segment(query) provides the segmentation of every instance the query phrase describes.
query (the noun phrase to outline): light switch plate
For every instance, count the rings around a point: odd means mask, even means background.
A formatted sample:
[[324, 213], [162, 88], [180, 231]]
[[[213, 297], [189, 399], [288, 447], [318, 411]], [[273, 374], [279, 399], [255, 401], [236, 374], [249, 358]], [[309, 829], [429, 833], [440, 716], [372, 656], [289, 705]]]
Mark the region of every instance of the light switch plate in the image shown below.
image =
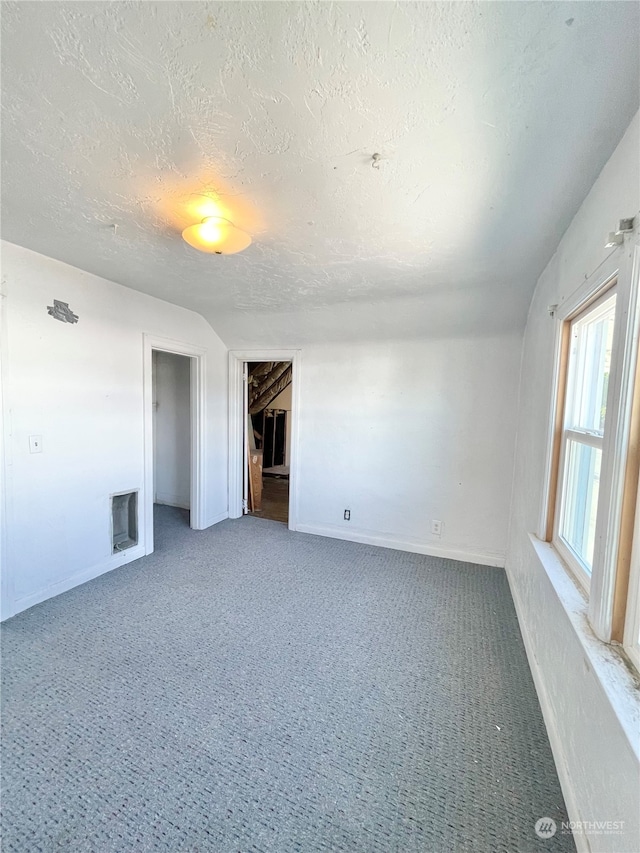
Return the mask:
[[29, 443], [30, 453], [42, 453], [42, 435], [29, 435]]

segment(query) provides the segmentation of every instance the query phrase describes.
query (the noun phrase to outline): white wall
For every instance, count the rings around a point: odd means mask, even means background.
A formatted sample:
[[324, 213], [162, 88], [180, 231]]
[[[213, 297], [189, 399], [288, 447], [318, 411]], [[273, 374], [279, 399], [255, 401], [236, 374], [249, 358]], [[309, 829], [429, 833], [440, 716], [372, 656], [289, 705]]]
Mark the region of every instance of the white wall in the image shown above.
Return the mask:
[[571, 620], [527, 535], [538, 530], [543, 495], [546, 445], [553, 379], [554, 325], [546, 306], [561, 303], [593, 272], [611, 251], [603, 248], [609, 233], [621, 218], [636, 216], [640, 205], [638, 153], [640, 146], [638, 115], [588, 195], [539, 280], [530, 308], [523, 350], [518, 431], [511, 524], [506, 567], [539, 692], [565, 792], [577, 820], [626, 820], [625, 836], [607, 835], [590, 837], [591, 851], [637, 852], [640, 848], [638, 829], [638, 747], [629, 740], [586, 650], [592, 642], [587, 629], [576, 629], [576, 624], [584, 624], [583, 613]]
[[160, 351], [153, 351], [154, 463], [154, 499], [157, 503], [189, 509], [190, 504], [191, 429], [190, 394], [191, 365], [188, 357]]
[[[504, 565], [515, 436], [516, 401], [521, 339], [519, 335], [308, 347], [302, 351], [299, 424], [299, 497], [296, 529], [489, 564]], [[443, 521], [441, 537], [431, 535], [431, 519]], [[351, 510], [351, 521], [343, 521], [344, 508]]]
[[[209, 524], [227, 515], [227, 350], [208, 324], [196, 313], [139, 293], [12, 244], [2, 243], [3, 293], [3, 321], [6, 327], [2, 342], [6, 492], [6, 540], [3, 607], [4, 617], [140, 555], [140, 548], [118, 555], [111, 555], [109, 499], [110, 493], [140, 488], [140, 506], [143, 501], [143, 332], [206, 348], [207, 424], [205, 442], [205, 512]], [[46, 313], [54, 298], [68, 303], [80, 320], [75, 326], [57, 321]], [[29, 453], [29, 435], [42, 435], [43, 453]]]

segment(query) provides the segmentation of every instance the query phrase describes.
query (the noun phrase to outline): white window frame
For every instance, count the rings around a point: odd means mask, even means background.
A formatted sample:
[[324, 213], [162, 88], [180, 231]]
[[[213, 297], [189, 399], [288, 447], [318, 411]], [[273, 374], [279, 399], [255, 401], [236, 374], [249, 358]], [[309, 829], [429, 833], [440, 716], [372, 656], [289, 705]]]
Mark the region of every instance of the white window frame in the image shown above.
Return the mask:
[[[568, 425], [568, 411], [573, 393], [569, 375], [563, 378], [567, 385], [567, 390], [563, 404], [563, 421], [560, 456], [557, 483], [556, 509], [553, 527], [552, 543], [585, 591], [589, 592], [591, 576], [580, 557], [563, 538], [560, 533], [566, 508], [565, 481], [566, 481], [567, 451], [569, 441], [598, 449], [602, 452], [602, 464], [600, 482], [602, 484], [604, 469], [604, 436], [592, 431], [576, 429]], [[617, 279], [615, 276], [604, 284], [595, 300], [591, 299], [566, 321], [570, 325], [566, 333], [571, 337], [574, 326], [601, 307], [615, 294], [617, 304]], [[598, 518], [595, 535], [596, 542], [603, 533], [601, 528], [605, 521], [601, 510], [602, 490], [600, 488], [598, 502]], [[612, 398], [612, 386], [610, 382], [607, 397], [607, 412]], [[568, 375], [571, 363], [569, 355], [565, 369]], [[616, 328], [614, 328], [614, 347], [616, 342]], [[608, 428], [608, 419], [604, 428]], [[574, 374], [574, 385], [577, 378]]]
[[[541, 539], [551, 540], [563, 561], [571, 567], [571, 563], [549, 533], [553, 514], [553, 531], [556, 527], [560, 506], [557, 501], [559, 481], [563, 469], [558, 465], [559, 417], [561, 410], [564, 421], [564, 397], [559, 393], [567, 378], [561, 375], [568, 365], [564, 357], [566, 342], [566, 324], [601, 297], [616, 282], [615, 330], [610, 370], [606, 430], [603, 438], [597, 527], [592, 572], [588, 590], [588, 619], [596, 635], [605, 642], [613, 642], [614, 601], [620, 540], [620, 528], [630, 434], [635, 371], [637, 362], [639, 319], [638, 291], [639, 287], [640, 249], [637, 230], [633, 234], [625, 236], [623, 244], [612, 251], [605, 261], [559, 306], [554, 306], [553, 314], [556, 326], [555, 342], [554, 375], [547, 446], [546, 481], [538, 534]], [[574, 569], [574, 573], [585, 589], [584, 581]]]
[[636, 511], [634, 528], [628, 591], [623, 644], [625, 651], [636, 668], [640, 671], [640, 540], [640, 483], [639, 485], [636, 506]]

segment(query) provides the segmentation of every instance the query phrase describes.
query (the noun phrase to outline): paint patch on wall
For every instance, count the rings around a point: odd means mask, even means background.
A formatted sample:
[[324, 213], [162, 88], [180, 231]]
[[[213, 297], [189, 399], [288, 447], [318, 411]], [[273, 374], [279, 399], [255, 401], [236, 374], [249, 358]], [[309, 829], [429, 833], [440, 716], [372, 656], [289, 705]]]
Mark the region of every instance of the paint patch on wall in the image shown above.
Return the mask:
[[68, 304], [54, 299], [54, 303], [53, 306], [47, 306], [47, 310], [49, 315], [62, 322], [74, 324], [78, 322], [79, 317], [71, 311]]

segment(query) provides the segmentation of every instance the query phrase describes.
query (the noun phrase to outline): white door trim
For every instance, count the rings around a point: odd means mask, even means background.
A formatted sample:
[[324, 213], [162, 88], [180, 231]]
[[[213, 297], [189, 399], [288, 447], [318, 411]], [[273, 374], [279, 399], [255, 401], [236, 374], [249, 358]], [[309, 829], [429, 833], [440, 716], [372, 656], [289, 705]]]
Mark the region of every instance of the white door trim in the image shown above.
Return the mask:
[[296, 531], [298, 509], [298, 450], [299, 426], [301, 350], [278, 350], [260, 349], [258, 350], [235, 350], [229, 352], [229, 518], [238, 518], [242, 516], [243, 478], [243, 414], [243, 386], [242, 379], [244, 362], [271, 361], [290, 361], [292, 365], [292, 400], [288, 528]]
[[205, 349], [186, 343], [152, 335], [143, 334], [143, 388], [144, 410], [144, 456], [143, 541], [145, 555], [154, 551], [153, 526], [154, 480], [153, 463], [153, 359], [152, 354], [154, 350], [186, 356], [191, 359], [190, 383], [191, 462], [190, 481], [190, 525], [193, 530], [206, 528], [205, 507], [205, 447], [206, 401]]

